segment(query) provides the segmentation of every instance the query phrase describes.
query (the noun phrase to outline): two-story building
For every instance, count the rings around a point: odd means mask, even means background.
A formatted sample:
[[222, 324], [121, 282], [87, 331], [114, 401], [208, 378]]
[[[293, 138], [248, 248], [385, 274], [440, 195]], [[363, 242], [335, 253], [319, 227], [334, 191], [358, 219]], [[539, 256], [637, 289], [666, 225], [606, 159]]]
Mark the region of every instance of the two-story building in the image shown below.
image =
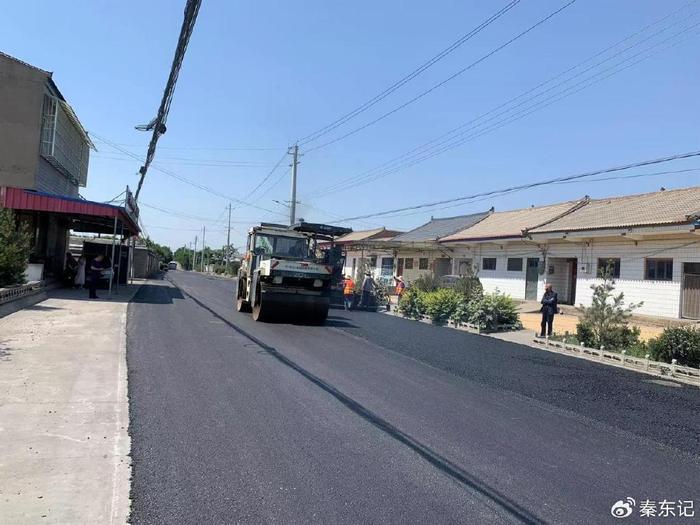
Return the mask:
[[31, 234], [31, 249], [30, 263], [43, 268], [42, 278], [59, 274], [63, 266], [69, 230], [103, 233], [122, 233], [126, 236], [139, 233], [134, 210], [87, 201], [79, 197], [79, 189], [87, 184], [90, 151], [94, 147], [85, 129], [53, 80], [51, 73], [0, 52], [0, 207], [14, 209], [19, 222], [25, 225]]

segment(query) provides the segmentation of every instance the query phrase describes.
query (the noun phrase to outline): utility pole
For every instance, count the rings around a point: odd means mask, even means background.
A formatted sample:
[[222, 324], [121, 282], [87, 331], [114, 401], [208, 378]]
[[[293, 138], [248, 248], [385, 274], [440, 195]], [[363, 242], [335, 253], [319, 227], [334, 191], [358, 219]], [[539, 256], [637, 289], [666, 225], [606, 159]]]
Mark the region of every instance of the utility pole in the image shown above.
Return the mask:
[[191, 266], [193, 271], [196, 271], [196, 260], [197, 250], [198, 236], [195, 236], [194, 249], [192, 261], [192, 265]]
[[296, 218], [296, 201], [297, 179], [298, 153], [298, 144], [295, 144], [291, 150], [290, 154], [293, 156], [292, 167], [291, 190], [290, 213], [290, 225], [295, 224]]
[[228, 220], [227, 239], [226, 248], [224, 252], [226, 257], [225, 268], [225, 272], [227, 275], [229, 270], [230, 248], [230, 242], [231, 220], [231, 203], [229, 203], [228, 212]]
[[[189, 244], [190, 260], [189, 262], [190, 264], [186, 266], [190, 266], [191, 268], [192, 262], [192, 256], [193, 254], [192, 243], [190, 240]], [[189, 268], [184, 268], [187, 269]]]
[[205, 242], [206, 226], [203, 226], [202, 250], [201, 263], [201, 271], [204, 272], [205, 270]]

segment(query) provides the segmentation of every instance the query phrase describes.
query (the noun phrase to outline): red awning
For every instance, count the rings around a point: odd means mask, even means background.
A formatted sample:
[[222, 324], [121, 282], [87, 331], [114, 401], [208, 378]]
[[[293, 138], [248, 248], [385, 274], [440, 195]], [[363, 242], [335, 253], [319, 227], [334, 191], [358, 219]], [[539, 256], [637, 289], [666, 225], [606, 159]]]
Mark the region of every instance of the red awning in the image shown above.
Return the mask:
[[[93, 224], [101, 226], [108, 227], [112, 224], [115, 217], [123, 226], [127, 235], [138, 235], [140, 228], [123, 207], [75, 198], [39, 192], [13, 187], [0, 187], [0, 206], [16, 210], [24, 210], [63, 214], [78, 221], [84, 218], [93, 218]], [[104, 224], [95, 223], [95, 219]]]

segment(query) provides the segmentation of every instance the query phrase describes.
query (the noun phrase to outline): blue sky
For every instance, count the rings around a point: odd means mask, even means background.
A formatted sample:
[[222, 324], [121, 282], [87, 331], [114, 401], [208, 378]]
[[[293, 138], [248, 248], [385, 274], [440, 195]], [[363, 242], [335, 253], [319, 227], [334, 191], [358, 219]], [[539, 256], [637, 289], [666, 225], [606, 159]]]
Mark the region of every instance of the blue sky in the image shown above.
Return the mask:
[[[329, 221], [698, 149], [700, 86], [699, 36], [700, 2], [685, 2], [579, 0], [546, 23], [427, 96], [349, 138], [304, 155], [299, 168], [299, 216], [315, 221]], [[243, 198], [267, 175], [289, 145], [355, 108], [429, 59], [509, 2], [464, 1], [284, 2], [204, 0], [175, 94], [166, 134], [161, 138], [155, 164], [234, 198]], [[133, 128], [153, 118], [164, 88], [182, 18], [183, 1], [74, 1], [57, 4], [29, 0], [3, 5], [1, 50], [54, 73], [55, 81], [90, 132], [143, 156], [150, 136]], [[652, 57], [550, 105], [427, 160], [339, 192], [322, 195], [321, 190], [341, 181], [358, 179], [364, 173], [504, 103], [676, 10], [681, 10], [571, 74], [612, 55], [621, 53], [563, 88], [603, 70], [636, 53]], [[151, 238], [176, 247], [190, 242], [206, 222], [208, 244], [220, 246], [225, 240], [223, 222], [228, 201], [151, 169], [142, 192], [142, 217]], [[301, 153], [377, 118], [470, 64], [567, 2], [523, 0], [497, 21], [383, 101], [322, 138], [301, 148]], [[600, 197], [700, 184], [700, 171], [679, 174], [550, 186], [448, 208], [350, 223], [356, 230], [378, 225], [409, 230], [434, 216], [448, 216], [494, 208], [501, 210], [576, 198], [585, 194]], [[92, 155], [86, 198], [103, 201], [118, 195], [127, 183], [135, 187], [139, 163], [97, 139], [98, 152]], [[276, 202], [290, 199], [287, 158], [252, 199], [258, 205], [282, 216], [235, 204], [233, 243], [241, 245], [247, 226], [259, 220], [284, 220], [285, 206]], [[639, 173], [700, 167], [700, 160], [689, 160], [633, 172]], [[179, 211], [176, 216], [145, 206]]]

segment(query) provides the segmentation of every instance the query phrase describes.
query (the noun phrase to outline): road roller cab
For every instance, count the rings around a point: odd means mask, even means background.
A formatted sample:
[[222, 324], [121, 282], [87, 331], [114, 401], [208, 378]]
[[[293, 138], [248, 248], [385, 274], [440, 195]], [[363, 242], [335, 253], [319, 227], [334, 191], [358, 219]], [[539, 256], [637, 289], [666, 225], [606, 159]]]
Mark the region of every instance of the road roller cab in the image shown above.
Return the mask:
[[249, 230], [245, 255], [239, 271], [236, 302], [238, 311], [252, 311], [254, 319], [258, 321], [277, 319], [295, 319], [312, 323], [323, 323], [328, 315], [332, 285], [342, 269], [342, 262], [334, 258], [333, 238], [349, 233], [350, 229], [321, 224], [301, 223], [291, 226], [264, 223]]

